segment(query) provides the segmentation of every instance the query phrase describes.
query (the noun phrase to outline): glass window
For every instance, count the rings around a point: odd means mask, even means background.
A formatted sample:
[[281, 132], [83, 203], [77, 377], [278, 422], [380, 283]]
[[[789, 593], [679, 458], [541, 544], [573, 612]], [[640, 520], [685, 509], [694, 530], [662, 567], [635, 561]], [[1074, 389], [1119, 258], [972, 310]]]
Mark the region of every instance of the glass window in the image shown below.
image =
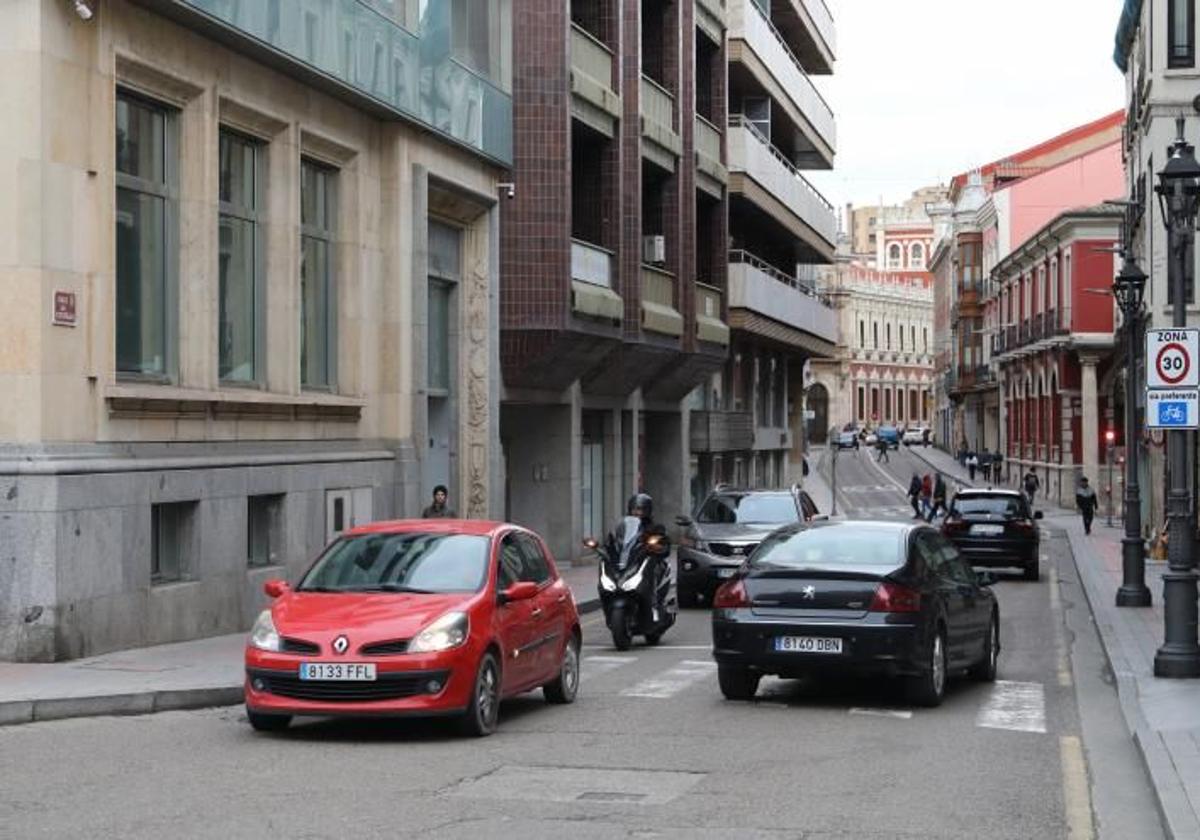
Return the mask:
[[116, 355], [117, 373], [168, 377], [174, 353], [171, 347], [174, 249], [177, 191], [173, 141], [174, 111], [119, 91], [116, 106]]
[[1168, 42], [1169, 46], [1168, 59], [1168, 66], [1172, 68], [1193, 67], [1195, 63], [1195, 0], [1170, 0], [1168, 12]]
[[222, 381], [252, 383], [260, 380], [259, 347], [262, 337], [262, 321], [265, 309], [262, 305], [262, 255], [259, 212], [262, 206], [260, 173], [262, 143], [222, 129], [219, 141], [219, 372]]
[[266, 495], [249, 497], [247, 519], [247, 557], [249, 567], [260, 567], [282, 563], [283, 538], [282, 527], [283, 494]]
[[334, 249], [336, 233], [336, 171], [309, 160], [302, 160], [301, 167], [301, 384], [309, 388], [331, 388], [335, 385], [336, 361], [336, 285], [334, 273]]
[[697, 516], [697, 522], [705, 524], [788, 524], [800, 521], [795, 500], [788, 494], [720, 494], [712, 496], [707, 500]]
[[450, 297], [453, 289], [449, 284], [436, 280], [431, 280], [429, 284], [428, 301], [429, 332], [428, 343], [428, 388], [432, 391], [444, 393], [449, 392], [451, 383], [450, 372]]
[[551, 575], [549, 565], [539, 543], [530, 536], [523, 534], [517, 534], [516, 539], [524, 557], [524, 563], [527, 579], [540, 584], [550, 579]]
[[422, 532], [405, 532], [388, 534], [367, 534], [339, 539], [317, 561], [298, 586], [298, 590], [426, 592], [477, 592], [486, 582], [489, 539], [481, 536]]
[[895, 528], [874, 528], [864, 523], [855, 523], [854, 527], [817, 527], [796, 531], [790, 529], [770, 535], [754, 553], [749, 562], [754, 568], [796, 568], [842, 566], [880, 566], [893, 568], [903, 564], [902, 540]]
[[511, 66], [511, 22], [511, 0], [450, 0], [452, 8], [452, 33], [454, 58], [489, 78], [497, 86], [506, 90], [510, 88]]
[[189, 569], [192, 527], [196, 502], [184, 502], [182, 503], [154, 504], [151, 508], [151, 584], [157, 584], [174, 582], [186, 579]]
[[958, 494], [951, 503], [951, 513], [962, 515], [989, 515], [1007, 518], [1027, 518], [1027, 511], [1024, 500], [1019, 495], [982, 495], [974, 496]]
[[517, 541], [515, 534], [509, 534], [502, 542], [499, 556], [498, 579], [497, 590], [504, 591], [519, 581], [528, 579], [525, 557]]

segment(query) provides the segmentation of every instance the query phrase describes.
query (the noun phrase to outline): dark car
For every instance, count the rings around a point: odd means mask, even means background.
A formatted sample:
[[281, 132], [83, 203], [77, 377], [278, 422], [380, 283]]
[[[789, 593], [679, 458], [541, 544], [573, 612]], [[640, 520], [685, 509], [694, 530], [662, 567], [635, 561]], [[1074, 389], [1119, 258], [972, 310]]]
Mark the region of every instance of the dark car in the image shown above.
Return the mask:
[[1018, 567], [1023, 570], [1025, 580], [1037, 581], [1039, 576], [1040, 539], [1036, 520], [1042, 518], [1041, 512], [1032, 512], [1024, 496], [1015, 490], [997, 489], [983, 490], [961, 490], [953, 499], [941, 531], [954, 542], [972, 566], [991, 567]]
[[898, 449], [900, 444], [900, 431], [894, 426], [889, 425], [879, 426], [876, 432], [877, 440], [884, 440], [890, 449]]
[[935, 529], [921, 524], [881, 522], [819, 522], [780, 529], [768, 538], [731, 580], [720, 587], [714, 596], [712, 620], [713, 644], [721, 691], [727, 699], [752, 699], [764, 674], [796, 678], [819, 672], [843, 671], [905, 678], [913, 702], [933, 706], [941, 702], [949, 672], [966, 668], [975, 679], [994, 681], [999, 647], [999, 611], [989, 574], [977, 575], [962, 558], [956, 547]]
[[719, 489], [709, 494], [700, 506], [694, 518], [680, 517], [675, 521], [685, 530], [678, 544], [676, 576], [677, 600], [680, 607], [697, 606], [701, 597], [708, 598], [722, 581], [729, 578], [765, 537], [779, 527], [811, 520], [820, 514], [808, 494], [800, 490], [767, 490]]

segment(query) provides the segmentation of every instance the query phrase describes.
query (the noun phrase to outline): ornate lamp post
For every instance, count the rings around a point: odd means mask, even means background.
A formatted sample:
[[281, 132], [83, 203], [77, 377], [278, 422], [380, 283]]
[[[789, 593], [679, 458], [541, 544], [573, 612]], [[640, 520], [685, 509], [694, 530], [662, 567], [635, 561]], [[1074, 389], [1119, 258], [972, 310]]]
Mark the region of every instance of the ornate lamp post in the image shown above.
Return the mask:
[[[1200, 677], [1200, 646], [1197, 642], [1197, 581], [1193, 551], [1194, 532], [1190, 508], [1189, 430], [1171, 430], [1168, 434], [1170, 484], [1167, 503], [1169, 535], [1168, 572], [1164, 574], [1165, 641], [1155, 655], [1154, 674], [1161, 677]], [[1181, 115], [1177, 120], [1177, 138], [1169, 149], [1169, 161], [1158, 175], [1159, 183], [1156, 188], [1169, 238], [1168, 278], [1173, 298], [1173, 327], [1186, 328], [1185, 279], [1189, 272], [1188, 259], [1200, 202], [1200, 165], [1194, 155], [1194, 147], [1184, 139], [1184, 119]]]
[[[1147, 277], [1134, 261], [1128, 243], [1125, 248], [1123, 264], [1112, 287], [1114, 296], [1123, 316], [1125, 335], [1125, 430], [1126, 450], [1123, 500], [1125, 532], [1122, 541], [1123, 582], [1116, 595], [1116, 606], [1151, 606], [1152, 595], [1145, 583], [1145, 562], [1140, 519], [1140, 490], [1138, 482], [1138, 451], [1136, 362], [1139, 343], [1141, 310]], [[1110, 476], [1111, 472], [1111, 452], [1110, 448]]]

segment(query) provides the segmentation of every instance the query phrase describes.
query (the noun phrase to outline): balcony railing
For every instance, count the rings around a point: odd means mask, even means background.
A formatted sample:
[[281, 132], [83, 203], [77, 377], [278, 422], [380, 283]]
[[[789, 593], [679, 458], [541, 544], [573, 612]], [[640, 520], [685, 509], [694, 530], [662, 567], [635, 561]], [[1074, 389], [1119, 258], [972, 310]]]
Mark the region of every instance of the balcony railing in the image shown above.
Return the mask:
[[746, 309], [803, 332], [809, 333], [831, 343], [836, 342], [838, 333], [836, 313], [814, 289], [745, 251], [731, 251], [729, 271], [729, 308]]
[[648, 76], [643, 75], [641, 79], [641, 113], [647, 119], [669, 130], [674, 131], [674, 122], [675, 100], [672, 94]]
[[695, 288], [696, 313], [697, 317], [696, 328], [697, 338], [703, 341], [728, 346], [730, 333], [729, 328], [722, 319], [722, 293], [720, 289], [697, 282]]
[[751, 412], [715, 411], [692, 411], [689, 416], [691, 452], [714, 452], [744, 450], [750, 449], [754, 443], [754, 431], [753, 416]]
[[1035, 315], [1033, 319], [1033, 332], [1031, 337], [1033, 341], [1038, 341], [1046, 336], [1046, 313], [1040, 312]]
[[740, 38], [746, 42], [762, 61], [764, 65], [776, 78], [783, 90], [789, 95], [817, 133], [834, 150], [836, 146], [836, 124], [832, 110], [816, 88], [779, 31], [759, 6], [752, 0], [738, 0], [733, 3], [728, 35], [730, 39]]
[[831, 54], [836, 54], [836, 31], [832, 14], [824, 0], [802, 0], [803, 6], [808, 12], [817, 30], [818, 35], [823, 39]]
[[1005, 352], [1006, 348], [1006, 333], [1002, 330], [992, 336], [992, 352], [994, 356]]
[[606, 46], [577, 24], [571, 23], [571, 65], [606, 87], [612, 87], [613, 54]]
[[1032, 332], [1032, 324], [1030, 319], [1024, 319], [1019, 326], [1019, 342], [1023, 345], [1030, 341]]
[[729, 169], [744, 172], [779, 200], [814, 230], [831, 246], [836, 242], [837, 222], [833, 206], [799, 171], [785, 155], [771, 144], [755, 126], [741, 115], [731, 115], [727, 137]]
[[722, 158], [721, 151], [721, 137], [720, 130], [698, 114], [695, 119], [695, 147], [697, 152], [709, 158], [713, 161], [720, 163]]
[[614, 256], [612, 252], [595, 245], [573, 238], [571, 245], [571, 265], [572, 279], [607, 288], [612, 288], [612, 281]]
[[642, 291], [642, 324], [646, 330], [677, 337], [683, 334], [683, 319], [675, 307], [676, 277], [669, 272], [647, 265], [641, 266]]
[[786, 274], [750, 252], [743, 250], [730, 250], [729, 255], [729, 263], [734, 264], [743, 264], [750, 265], [781, 283], [812, 297], [818, 297], [815, 286], [796, 277]]

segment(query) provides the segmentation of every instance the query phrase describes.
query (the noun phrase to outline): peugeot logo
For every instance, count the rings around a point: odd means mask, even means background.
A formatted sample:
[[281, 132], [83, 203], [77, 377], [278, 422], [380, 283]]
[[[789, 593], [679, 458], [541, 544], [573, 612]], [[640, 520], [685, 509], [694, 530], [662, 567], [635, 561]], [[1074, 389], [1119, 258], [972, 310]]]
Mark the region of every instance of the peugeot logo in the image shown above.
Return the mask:
[[340, 635], [334, 639], [332, 645], [334, 652], [340, 655], [345, 654], [349, 646], [348, 638], [344, 635]]
[[809, 585], [803, 587], [801, 593], [803, 598], [807, 600], [815, 600], [816, 591], [815, 586]]

